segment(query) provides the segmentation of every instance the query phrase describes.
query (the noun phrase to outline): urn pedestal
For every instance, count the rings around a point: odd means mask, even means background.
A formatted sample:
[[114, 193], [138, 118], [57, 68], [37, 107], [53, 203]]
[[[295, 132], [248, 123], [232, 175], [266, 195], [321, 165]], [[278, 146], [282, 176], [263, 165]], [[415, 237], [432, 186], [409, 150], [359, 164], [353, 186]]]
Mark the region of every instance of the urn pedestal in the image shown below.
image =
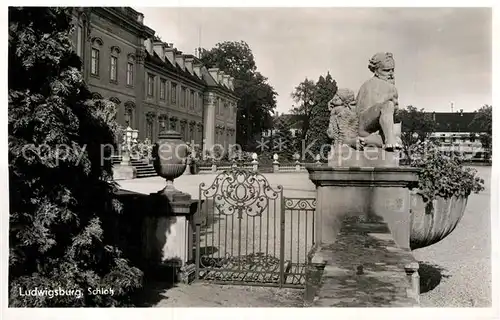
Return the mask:
[[156, 143], [153, 148], [154, 167], [159, 176], [166, 179], [166, 187], [150, 196], [152, 200], [157, 206], [154, 210], [156, 214], [150, 217], [146, 227], [146, 233], [149, 238], [147, 242], [151, 257], [155, 257], [159, 266], [168, 268], [175, 271], [175, 278], [184, 282], [189, 282], [194, 276], [193, 236], [194, 222], [192, 218], [196, 210], [196, 202], [192, 200], [191, 195], [180, 191], [174, 188], [173, 180], [182, 175], [186, 169], [187, 146], [181, 139], [180, 134], [174, 131], [161, 132]]

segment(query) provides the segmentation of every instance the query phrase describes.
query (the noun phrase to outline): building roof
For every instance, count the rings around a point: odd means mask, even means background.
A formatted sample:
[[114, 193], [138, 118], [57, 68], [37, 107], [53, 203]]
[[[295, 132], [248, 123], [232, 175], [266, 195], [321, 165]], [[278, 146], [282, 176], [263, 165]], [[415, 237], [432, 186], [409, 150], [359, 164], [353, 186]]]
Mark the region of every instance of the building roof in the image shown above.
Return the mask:
[[167, 60], [163, 61], [155, 52], [149, 53], [146, 49], [146, 56], [145, 61], [157, 65], [170, 71], [178, 75], [203, 85], [206, 85], [205, 81], [199, 78], [195, 75], [193, 75], [188, 71], [182, 69], [176, 62], [175, 66]]
[[[187, 69], [183, 70], [176, 61], [175, 66], [167, 60], [163, 61], [156, 52], [149, 53], [146, 49], [146, 54], [145, 61], [149, 63], [153, 64], [166, 69], [173, 73], [193, 81], [202, 85], [214, 88], [217, 88], [231, 95], [236, 98], [235, 93], [231, 90], [216, 81], [210, 74], [204, 65], [200, 68], [202, 77], [202, 80], [197, 76], [190, 73]], [[183, 55], [189, 57], [193, 57], [195, 56], [189, 55]]]
[[471, 125], [472, 121], [477, 113], [474, 112], [427, 112], [432, 115], [434, 120], [436, 121], [436, 127], [435, 132], [484, 132], [485, 128], [481, 128], [479, 124], [475, 123]]
[[205, 66], [204, 65], [201, 69], [201, 72], [203, 80], [204, 80], [209, 87], [213, 87], [218, 88], [222, 90], [227, 93], [232, 94], [230, 95], [235, 95], [235, 93], [229, 89], [217, 82], [210, 74]]

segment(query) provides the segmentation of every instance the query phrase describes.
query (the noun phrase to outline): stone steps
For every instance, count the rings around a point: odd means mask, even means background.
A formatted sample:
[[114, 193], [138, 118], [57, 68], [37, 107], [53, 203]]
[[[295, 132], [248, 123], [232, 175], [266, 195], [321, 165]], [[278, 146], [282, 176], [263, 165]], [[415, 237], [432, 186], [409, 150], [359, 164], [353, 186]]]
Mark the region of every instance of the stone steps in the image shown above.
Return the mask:
[[[131, 159], [131, 164], [136, 168], [137, 174], [136, 178], [152, 177], [157, 176], [157, 174], [152, 164], [148, 162], [147, 164], [144, 160]], [[120, 156], [114, 155], [116, 156], [112, 156], [112, 162], [115, 166], [121, 162], [121, 156]]]

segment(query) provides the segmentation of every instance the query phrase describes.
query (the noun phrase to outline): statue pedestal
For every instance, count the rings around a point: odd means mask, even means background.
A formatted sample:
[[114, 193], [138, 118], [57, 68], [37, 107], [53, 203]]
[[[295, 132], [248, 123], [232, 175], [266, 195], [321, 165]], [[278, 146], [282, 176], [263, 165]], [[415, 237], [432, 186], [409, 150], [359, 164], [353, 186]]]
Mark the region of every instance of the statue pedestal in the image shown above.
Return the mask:
[[309, 173], [310, 180], [316, 185], [317, 199], [315, 244], [326, 245], [335, 243], [337, 235], [340, 229], [341, 223], [345, 216], [353, 216], [366, 217], [387, 223], [396, 243], [402, 248], [409, 248], [409, 243], [411, 226], [410, 211], [410, 188], [417, 185], [418, 180], [417, 173], [419, 169], [400, 167], [340, 167], [334, 168], [324, 165], [311, 165], [306, 167]]
[[331, 151], [328, 155], [328, 166], [333, 167], [399, 167], [400, 152], [388, 152], [380, 148], [372, 146], [367, 146], [362, 150], [356, 150], [346, 145], [332, 145]]

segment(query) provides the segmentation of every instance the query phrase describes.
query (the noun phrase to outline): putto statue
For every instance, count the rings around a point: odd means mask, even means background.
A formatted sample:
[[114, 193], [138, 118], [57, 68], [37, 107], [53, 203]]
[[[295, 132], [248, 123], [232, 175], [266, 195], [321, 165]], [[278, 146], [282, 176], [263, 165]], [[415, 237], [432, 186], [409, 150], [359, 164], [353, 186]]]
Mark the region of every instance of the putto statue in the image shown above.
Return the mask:
[[333, 140], [335, 144], [345, 144], [357, 148], [361, 147], [361, 142], [358, 133], [359, 120], [356, 111], [356, 101], [354, 92], [352, 90], [344, 88], [339, 88], [333, 98], [329, 101], [328, 106], [330, 113], [330, 118], [329, 127], [326, 134]]
[[327, 135], [334, 140], [335, 145], [347, 145], [356, 149], [361, 149], [365, 146], [374, 146], [382, 148], [388, 151], [393, 151], [401, 148], [401, 141], [400, 137], [401, 129], [400, 124], [394, 125], [394, 112], [398, 105], [398, 94], [394, 82], [394, 71], [395, 65], [392, 53], [376, 53], [370, 60], [368, 68], [375, 75], [361, 86], [356, 99], [354, 99], [354, 93], [348, 89], [340, 89], [329, 103], [329, 107], [331, 111], [330, 124]]

